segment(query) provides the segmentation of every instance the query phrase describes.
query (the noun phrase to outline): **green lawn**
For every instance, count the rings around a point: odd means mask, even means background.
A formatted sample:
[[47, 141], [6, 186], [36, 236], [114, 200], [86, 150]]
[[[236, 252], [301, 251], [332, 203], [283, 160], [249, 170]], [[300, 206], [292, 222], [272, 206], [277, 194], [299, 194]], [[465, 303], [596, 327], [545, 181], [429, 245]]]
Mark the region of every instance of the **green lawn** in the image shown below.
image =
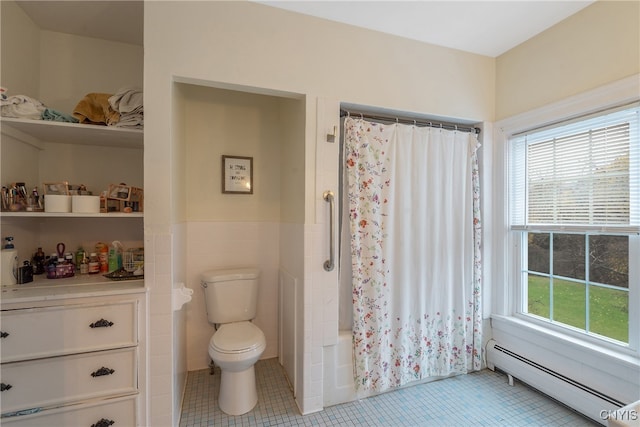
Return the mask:
[[[624, 342], [628, 342], [628, 292], [594, 286], [590, 286], [589, 293], [590, 326], [588, 331]], [[584, 284], [554, 279], [553, 293], [554, 307], [554, 321], [561, 322], [582, 329], [586, 329], [586, 292]], [[550, 315], [549, 311], [550, 305], [549, 278], [537, 276], [530, 274], [528, 284], [528, 312], [549, 319]]]

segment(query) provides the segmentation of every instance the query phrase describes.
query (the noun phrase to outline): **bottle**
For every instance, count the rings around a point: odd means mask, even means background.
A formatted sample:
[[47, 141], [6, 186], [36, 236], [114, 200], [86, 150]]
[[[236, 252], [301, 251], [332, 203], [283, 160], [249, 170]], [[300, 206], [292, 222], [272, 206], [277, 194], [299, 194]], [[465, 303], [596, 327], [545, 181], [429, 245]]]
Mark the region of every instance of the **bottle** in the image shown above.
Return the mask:
[[45, 271], [45, 255], [42, 249], [42, 247], [38, 247], [38, 248], [37, 252], [33, 255], [34, 274], [39, 275], [39, 274], [43, 274]]
[[0, 285], [13, 285], [17, 284], [18, 254], [18, 252], [13, 243], [14, 237], [6, 237], [5, 240], [6, 243], [1, 251], [1, 272]]
[[108, 262], [109, 266], [108, 271], [110, 273], [119, 269], [122, 268], [122, 252], [123, 246], [120, 241], [113, 241], [109, 249]]
[[71, 253], [69, 253], [65, 255], [64, 263], [65, 267], [64, 277], [73, 277], [75, 274], [76, 267], [74, 263], [74, 255]]
[[80, 264], [80, 274], [88, 274], [89, 272], [89, 260], [86, 256], [86, 254], [84, 254]]
[[96, 274], [100, 273], [100, 267], [101, 263], [99, 258], [95, 252], [90, 253], [90, 258], [88, 264], [88, 273], [91, 274]]
[[80, 246], [76, 252], [75, 255], [75, 261], [76, 271], [80, 271], [80, 266], [81, 268], [82, 261], [85, 257], [85, 253], [84, 249]]
[[118, 268], [118, 260], [117, 251], [115, 247], [111, 247], [109, 250], [108, 261], [108, 272], [110, 273], [117, 270]]
[[104, 243], [100, 242], [96, 244], [96, 252], [99, 258], [100, 264], [100, 273], [109, 273], [108, 254], [108, 245]]

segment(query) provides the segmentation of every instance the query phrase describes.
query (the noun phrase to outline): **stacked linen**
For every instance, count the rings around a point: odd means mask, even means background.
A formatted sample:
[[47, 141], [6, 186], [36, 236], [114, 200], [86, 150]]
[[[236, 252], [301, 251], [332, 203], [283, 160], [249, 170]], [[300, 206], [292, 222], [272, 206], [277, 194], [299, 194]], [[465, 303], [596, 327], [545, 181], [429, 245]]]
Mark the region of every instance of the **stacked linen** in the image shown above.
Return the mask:
[[38, 120], [42, 119], [42, 114], [47, 107], [41, 102], [25, 95], [14, 95], [6, 97], [4, 95], [0, 100], [0, 114], [4, 117], [18, 118], [33, 119]]
[[78, 123], [78, 119], [70, 115], [60, 111], [50, 108], [46, 108], [42, 113], [42, 120], [48, 121], [65, 122], [74, 123]]
[[5, 89], [2, 88], [0, 99], [0, 115], [4, 117], [51, 121], [66, 122], [77, 122], [78, 120], [71, 116], [63, 112], [49, 108], [40, 101], [25, 95], [18, 95], [8, 96], [4, 93]]
[[109, 98], [113, 95], [104, 93], [89, 93], [82, 98], [77, 104], [73, 112], [73, 116], [81, 122], [79, 123], [114, 126], [120, 120], [120, 114], [112, 108], [109, 103]]
[[137, 88], [123, 88], [109, 98], [109, 103], [112, 109], [120, 114], [120, 120], [113, 126], [132, 128], [143, 128], [143, 92]]

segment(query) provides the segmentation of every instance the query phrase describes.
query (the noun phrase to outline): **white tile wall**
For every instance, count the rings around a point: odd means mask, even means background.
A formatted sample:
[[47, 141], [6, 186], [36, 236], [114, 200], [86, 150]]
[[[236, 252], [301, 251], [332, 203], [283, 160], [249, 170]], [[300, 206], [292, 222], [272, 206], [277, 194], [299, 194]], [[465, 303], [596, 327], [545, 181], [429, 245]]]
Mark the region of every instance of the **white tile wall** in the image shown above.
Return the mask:
[[186, 286], [194, 290], [192, 301], [185, 306], [188, 318], [187, 331], [187, 365], [189, 371], [206, 368], [209, 362], [208, 343], [214, 331], [213, 326], [209, 324], [206, 315], [204, 297], [200, 284], [200, 274], [207, 270], [234, 267], [254, 266], [260, 269], [258, 312], [254, 323], [264, 332], [267, 342], [267, 347], [261, 358], [277, 357], [278, 352], [278, 278], [280, 237], [280, 224], [271, 222], [240, 223], [228, 222], [188, 222], [187, 227], [187, 241]]
[[172, 353], [172, 327], [161, 328], [161, 325], [171, 318], [171, 234], [156, 234], [145, 232], [145, 280], [149, 290], [149, 323], [149, 336], [150, 340], [149, 353], [150, 366], [149, 377], [149, 423], [158, 426], [172, 426], [172, 409], [174, 405], [172, 388], [166, 384], [172, 384], [173, 378]]

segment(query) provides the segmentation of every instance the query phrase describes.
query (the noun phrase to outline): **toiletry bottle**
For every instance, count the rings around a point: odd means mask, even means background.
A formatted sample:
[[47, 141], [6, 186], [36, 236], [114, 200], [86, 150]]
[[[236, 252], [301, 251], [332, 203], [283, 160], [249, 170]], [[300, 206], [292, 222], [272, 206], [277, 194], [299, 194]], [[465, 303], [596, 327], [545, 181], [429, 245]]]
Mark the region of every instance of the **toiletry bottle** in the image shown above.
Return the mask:
[[65, 273], [65, 277], [72, 277], [75, 275], [76, 267], [74, 263], [74, 255], [71, 253], [69, 253], [65, 255], [65, 259], [64, 263], [66, 267]]
[[86, 255], [86, 253], [85, 253], [81, 261], [80, 266], [80, 274], [88, 274], [89, 272], [89, 259]]
[[18, 252], [13, 243], [13, 237], [5, 237], [5, 244], [1, 252], [1, 272], [0, 285], [15, 285], [17, 282], [18, 256]]
[[100, 260], [96, 253], [92, 252], [90, 256], [89, 262], [88, 265], [88, 273], [91, 274], [96, 274], [100, 273]]
[[108, 272], [110, 273], [117, 270], [118, 268], [117, 255], [117, 251], [115, 247], [110, 247], [109, 249], [108, 262]]
[[108, 245], [104, 243], [100, 242], [96, 244], [96, 252], [99, 258], [100, 264], [100, 273], [109, 273], [108, 254]]
[[83, 258], [85, 258], [85, 253], [84, 249], [80, 246], [76, 252], [75, 255], [75, 261], [76, 271], [78, 272], [82, 263]]
[[43, 274], [45, 271], [45, 255], [42, 249], [42, 247], [38, 247], [38, 251], [34, 254], [33, 258], [34, 274], [39, 275], [39, 274]]

